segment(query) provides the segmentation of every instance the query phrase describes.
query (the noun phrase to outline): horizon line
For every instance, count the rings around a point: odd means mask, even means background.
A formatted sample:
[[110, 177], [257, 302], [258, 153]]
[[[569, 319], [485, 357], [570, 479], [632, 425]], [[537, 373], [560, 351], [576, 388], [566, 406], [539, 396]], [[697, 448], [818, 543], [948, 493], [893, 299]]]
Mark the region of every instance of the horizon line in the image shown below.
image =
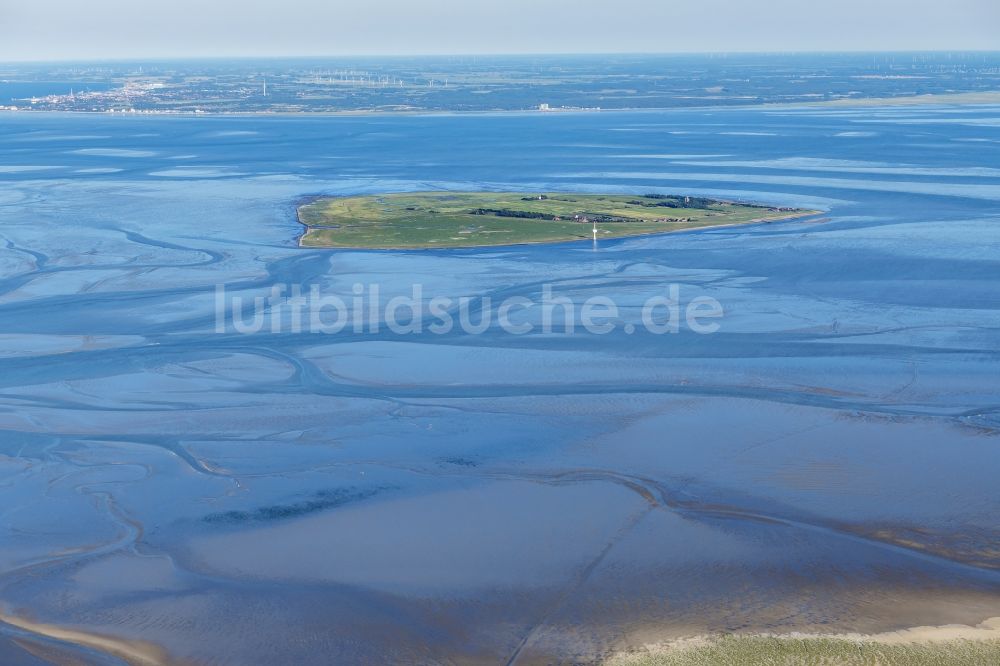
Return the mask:
[[760, 50], [706, 51], [621, 51], [587, 52], [560, 51], [544, 52], [501, 52], [479, 53], [446, 52], [434, 53], [379, 53], [305, 54], [253, 54], [115, 56], [107, 57], [97, 56], [42, 59], [0, 59], [0, 65], [17, 64], [104, 63], [127, 63], [140, 61], [159, 62], [227, 60], [285, 60], [385, 58], [458, 58], [583, 57], [628, 56], [662, 57], [679, 56], [733, 56], [750, 55], [773, 56], [818, 55], [903, 55], [926, 54], [974, 54], [979, 55], [1000, 54], [1000, 49], [934, 49], [906, 49], [884, 50], [858, 49], [832, 50], [794, 50], [782, 51]]

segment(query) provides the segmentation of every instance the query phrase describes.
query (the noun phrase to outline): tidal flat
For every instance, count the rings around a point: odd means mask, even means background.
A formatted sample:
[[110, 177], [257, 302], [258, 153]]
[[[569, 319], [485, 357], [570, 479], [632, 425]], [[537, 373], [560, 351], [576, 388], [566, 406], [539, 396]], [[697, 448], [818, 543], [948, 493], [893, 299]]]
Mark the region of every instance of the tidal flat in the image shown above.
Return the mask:
[[[114, 664], [595, 663], [651, 645], [702, 636], [873, 635], [921, 626], [977, 625], [1000, 614], [1000, 531], [995, 477], [1000, 465], [1000, 308], [996, 296], [1000, 265], [1000, 106], [715, 109], [606, 113], [334, 117], [118, 117], [46, 114], [0, 115], [0, 662]], [[407, 251], [300, 248], [296, 204], [308, 195], [481, 191], [687, 195], [823, 211], [822, 217], [590, 242]], [[218, 289], [252, 302], [281, 286], [314, 287], [349, 303], [357, 285], [379, 285], [383, 299], [406, 296], [416, 282], [431, 296], [537, 299], [546, 287], [573, 303], [604, 295], [618, 306], [610, 333], [511, 334], [494, 323], [479, 332], [345, 328], [332, 335], [272, 325], [247, 335], [218, 320]], [[685, 297], [712, 297], [725, 308], [716, 333], [654, 333], [641, 326], [643, 305], [672, 285]]]

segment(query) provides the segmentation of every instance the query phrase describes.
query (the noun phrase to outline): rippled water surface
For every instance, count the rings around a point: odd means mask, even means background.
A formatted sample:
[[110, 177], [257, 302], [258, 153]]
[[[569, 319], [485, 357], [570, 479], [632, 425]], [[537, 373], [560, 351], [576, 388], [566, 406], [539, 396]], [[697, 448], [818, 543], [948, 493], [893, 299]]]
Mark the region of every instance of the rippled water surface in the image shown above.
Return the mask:
[[[0, 501], [0, 662], [37, 663], [38, 655], [72, 655], [94, 664], [142, 658], [185, 663], [528, 663], [595, 659], [613, 649], [707, 630], [876, 630], [916, 624], [977, 621], [1000, 612], [997, 474], [1000, 452], [1000, 108], [925, 106], [527, 115], [219, 118], [155, 118], [13, 114], [0, 116]], [[308, 195], [482, 187], [492, 189], [691, 193], [821, 209], [824, 214], [795, 221], [606, 242], [446, 251], [378, 252], [299, 249], [294, 205]], [[684, 295], [716, 297], [726, 311], [716, 334], [508, 334], [495, 325], [481, 334], [308, 333], [215, 331], [216, 287], [247, 297], [266, 296], [273, 285], [313, 286], [349, 299], [354, 283], [378, 284], [385, 298], [408, 293], [417, 281], [428, 295], [538, 298], [544, 284], [577, 301], [604, 294], [620, 305], [620, 323], [639, 322], [641, 304], [676, 283]]]

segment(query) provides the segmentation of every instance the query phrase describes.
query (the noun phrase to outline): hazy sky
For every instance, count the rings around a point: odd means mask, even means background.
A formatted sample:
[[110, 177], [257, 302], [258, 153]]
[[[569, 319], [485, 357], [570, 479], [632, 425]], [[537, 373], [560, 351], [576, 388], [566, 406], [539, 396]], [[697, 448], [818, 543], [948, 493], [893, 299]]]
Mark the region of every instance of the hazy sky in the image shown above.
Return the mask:
[[283, 0], [267, 3], [251, 0], [0, 0], [0, 61], [15, 60], [227, 56], [466, 53], [625, 52], [865, 50], [1000, 50], [1000, 0], [357, 0]]

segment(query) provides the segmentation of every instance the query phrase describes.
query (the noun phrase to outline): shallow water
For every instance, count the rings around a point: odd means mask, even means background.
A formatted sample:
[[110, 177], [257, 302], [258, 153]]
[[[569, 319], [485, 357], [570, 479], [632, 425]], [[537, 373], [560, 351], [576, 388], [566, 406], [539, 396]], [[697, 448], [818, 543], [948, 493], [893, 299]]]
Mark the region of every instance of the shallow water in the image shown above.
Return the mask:
[[[614, 648], [705, 630], [872, 630], [1000, 616], [996, 472], [1000, 467], [1000, 299], [1000, 107], [708, 110], [639, 113], [246, 118], [152, 118], [10, 114], [0, 117], [0, 542], [1, 657], [33, 663], [21, 646], [73, 653], [96, 663], [117, 663], [111, 652], [15, 625], [17, 618], [162, 649], [176, 661], [227, 663], [481, 662], [524, 663], [594, 659]], [[823, 215], [795, 221], [607, 242], [447, 251], [379, 252], [306, 250], [296, 247], [295, 202], [310, 194], [478, 188], [693, 193], [823, 209]], [[417, 281], [429, 295], [538, 298], [545, 284], [578, 302], [595, 294], [615, 299], [622, 323], [637, 323], [644, 301], [677, 283], [685, 296], [711, 295], [726, 309], [718, 333], [511, 334], [494, 325], [481, 334], [364, 332], [216, 331], [216, 286], [243, 296], [265, 296], [273, 285], [315, 286], [348, 299], [354, 284], [378, 284], [385, 298], [408, 293]]]

